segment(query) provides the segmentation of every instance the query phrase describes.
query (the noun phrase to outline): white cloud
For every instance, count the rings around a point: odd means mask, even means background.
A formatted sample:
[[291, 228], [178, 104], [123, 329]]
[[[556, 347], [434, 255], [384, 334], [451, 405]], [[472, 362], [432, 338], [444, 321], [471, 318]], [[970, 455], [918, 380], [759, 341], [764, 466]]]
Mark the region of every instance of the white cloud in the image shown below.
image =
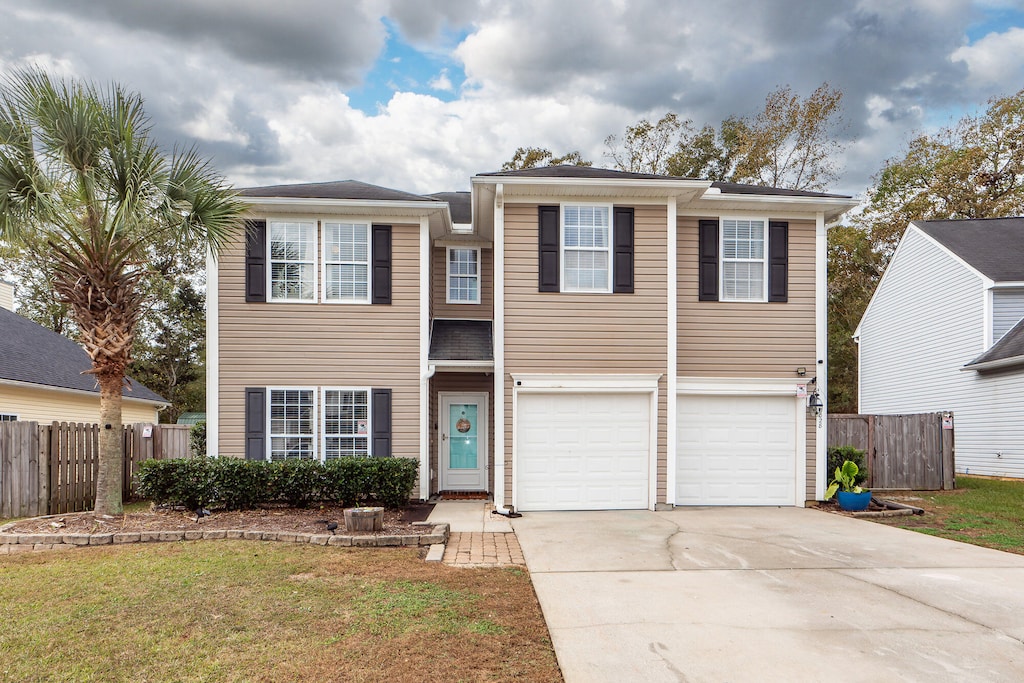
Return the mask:
[[454, 92], [454, 87], [448, 75], [448, 69], [442, 69], [442, 71], [428, 82], [429, 87], [435, 90], [447, 92]]
[[1015, 90], [1024, 83], [1024, 28], [1013, 27], [1002, 33], [990, 33], [973, 44], [960, 47], [951, 54], [950, 61], [966, 63], [972, 79], [1003, 88], [1009, 87]]

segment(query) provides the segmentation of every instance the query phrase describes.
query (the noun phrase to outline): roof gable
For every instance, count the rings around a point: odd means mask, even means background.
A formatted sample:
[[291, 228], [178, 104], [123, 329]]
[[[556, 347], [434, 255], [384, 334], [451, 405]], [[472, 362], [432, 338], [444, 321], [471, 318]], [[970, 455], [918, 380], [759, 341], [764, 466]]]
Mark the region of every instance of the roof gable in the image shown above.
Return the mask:
[[[81, 374], [91, 368], [91, 362], [87, 353], [73, 341], [8, 310], [0, 309], [0, 380], [14, 381], [54, 388], [82, 391], [99, 394], [99, 389], [93, 375]], [[138, 382], [131, 381], [131, 389], [125, 388], [122, 393], [124, 397], [163, 403], [169, 402]]]
[[1024, 281], [1024, 217], [954, 220], [914, 221], [915, 226], [987, 278], [997, 282]]

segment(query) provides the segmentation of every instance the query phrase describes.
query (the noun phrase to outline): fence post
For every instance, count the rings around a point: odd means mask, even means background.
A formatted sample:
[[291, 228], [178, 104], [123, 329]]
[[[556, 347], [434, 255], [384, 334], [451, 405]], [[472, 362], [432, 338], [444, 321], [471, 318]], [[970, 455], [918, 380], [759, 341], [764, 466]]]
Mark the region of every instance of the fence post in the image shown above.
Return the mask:
[[955, 489], [955, 414], [953, 417], [953, 425], [954, 429], [942, 429], [942, 489], [949, 490]]
[[38, 434], [38, 458], [39, 462], [38, 485], [38, 514], [43, 515], [50, 514], [50, 451], [49, 446], [51, 429], [47, 426], [39, 424], [37, 428]]

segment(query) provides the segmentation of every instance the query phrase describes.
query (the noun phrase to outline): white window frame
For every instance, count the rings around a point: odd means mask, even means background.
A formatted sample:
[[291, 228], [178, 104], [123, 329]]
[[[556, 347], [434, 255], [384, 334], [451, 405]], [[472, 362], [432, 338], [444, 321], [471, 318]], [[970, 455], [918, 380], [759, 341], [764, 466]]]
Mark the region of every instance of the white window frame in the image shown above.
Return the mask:
[[[722, 216], [719, 220], [719, 241], [718, 245], [719, 253], [719, 300], [724, 302], [755, 303], [768, 302], [768, 278], [770, 258], [769, 249], [769, 221], [767, 217], [753, 216]], [[763, 222], [763, 255], [761, 259], [741, 258], [726, 259], [724, 251], [725, 233], [725, 221]], [[725, 265], [726, 261], [733, 263], [762, 263], [762, 298], [728, 298], [725, 293]]]
[[[338, 219], [321, 219], [320, 224], [319, 237], [321, 256], [321, 266], [319, 272], [321, 281], [320, 290], [321, 303], [336, 304], [370, 304], [372, 300], [372, 221], [364, 218], [340, 218]], [[367, 257], [365, 263], [367, 276], [366, 281], [367, 294], [365, 298], [329, 298], [327, 292], [328, 284], [327, 271], [328, 265], [351, 264], [362, 264], [358, 261], [329, 260], [327, 252], [328, 244], [326, 239], [327, 223], [341, 224], [362, 225], [366, 226], [367, 244]]]
[[19, 419], [19, 414], [12, 413], [0, 412], [0, 422], [17, 422]]
[[[481, 275], [482, 267], [481, 263], [482, 255], [480, 247], [447, 247], [445, 252], [446, 258], [446, 303], [451, 304], [479, 304], [481, 300], [482, 279]], [[476, 300], [471, 300], [453, 299], [451, 285], [451, 252], [454, 250], [471, 251], [475, 253], [476, 273], [475, 277], [477, 282], [476, 293]], [[459, 274], [455, 277], [472, 277]]]
[[[614, 229], [614, 216], [613, 205], [609, 203], [587, 202], [570, 202], [560, 204], [559, 227], [559, 291], [565, 293], [612, 293], [614, 278], [614, 256], [613, 251]], [[598, 207], [606, 209], [608, 213], [608, 230], [606, 246], [602, 248], [592, 247], [573, 247], [567, 248], [575, 251], [605, 252], [607, 256], [607, 287], [602, 289], [594, 288], [568, 288], [565, 279], [566, 270], [565, 263], [565, 254], [567, 249], [565, 245], [565, 211], [567, 207]]]
[[273, 441], [274, 437], [285, 438], [297, 436], [304, 438], [304, 435], [278, 434], [271, 431], [272, 419], [273, 391], [309, 391], [312, 395], [312, 414], [310, 418], [313, 432], [309, 435], [312, 445], [313, 460], [321, 461], [321, 457], [318, 450], [318, 428], [319, 424], [318, 417], [318, 389], [313, 386], [273, 386], [266, 388], [266, 422], [265, 426], [266, 442], [266, 461], [272, 461]]
[[[319, 302], [318, 294], [320, 285], [317, 281], [319, 274], [319, 254], [321, 241], [320, 236], [320, 224], [318, 219], [307, 217], [279, 217], [267, 217], [266, 250], [266, 289], [268, 302], [282, 303], [315, 304]], [[280, 298], [274, 296], [273, 277], [273, 266], [275, 262], [280, 263], [309, 263], [305, 261], [276, 260], [272, 258], [273, 223], [311, 223], [313, 228], [312, 270], [313, 274], [312, 297], [307, 299], [295, 298]]]
[[362, 435], [355, 434], [351, 435], [343, 434], [328, 434], [326, 429], [327, 411], [326, 392], [331, 391], [349, 391], [356, 392], [361, 391], [366, 393], [367, 416], [366, 420], [367, 426], [365, 437], [366, 441], [366, 457], [372, 457], [372, 424], [373, 400], [371, 387], [327, 386], [321, 388], [320, 393], [320, 436], [320, 462], [327, 462], [327, 437], [351, 437], [362, 438]]

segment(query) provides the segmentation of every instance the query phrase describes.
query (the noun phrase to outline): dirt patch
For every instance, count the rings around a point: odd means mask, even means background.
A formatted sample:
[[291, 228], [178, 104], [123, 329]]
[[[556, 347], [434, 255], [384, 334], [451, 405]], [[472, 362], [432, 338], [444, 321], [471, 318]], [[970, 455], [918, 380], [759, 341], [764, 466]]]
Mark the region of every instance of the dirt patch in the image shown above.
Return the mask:
[[7, 533], [54, 534], [194, 530], [227, 530], [280, 531], [306, 533], [329, 533], [328, 523], [338, 524], [335, 533], [349, 535], [405, 535], [430, 533], [432, 527], [414, 523], [424, 521], [434, 505], [413, 505], [403, 509], [384, 511], [383, 529], [379, 532], [350, 532], [345, 529], [344, 508], [329, 506], [306, 509], [275, 507], [244, 511], [214, 511], [208, 516], [197, 518], [195, 513], [182, 510], [155, 508], [113, 516], [99, 516], [90, 512], [26, 519], [15, 522]]

